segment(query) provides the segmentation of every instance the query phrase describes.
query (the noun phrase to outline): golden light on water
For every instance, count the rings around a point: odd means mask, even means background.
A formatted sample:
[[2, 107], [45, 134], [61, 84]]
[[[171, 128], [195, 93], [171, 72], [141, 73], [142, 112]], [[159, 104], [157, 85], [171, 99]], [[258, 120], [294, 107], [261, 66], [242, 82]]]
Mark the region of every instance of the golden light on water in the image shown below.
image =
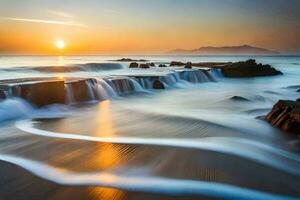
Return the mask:
[[64, 56], [58, 56], [57, 59], [57, 66], [65, 66], [65, 61]]
[[[121, 151], [119, 146], [107, 143], [108, 144], [97, 143], [98, 150], [94, 152], [95, 156], [95, 162], [99, 170], [109, 170], [115, 167], [122, 167], [122, 162]], [[99, 103], [99, 116], [97, 117], [98, 125], [96, 132], [99, 137], [113, 137], [117, 134], [114, 128], [114, 122], [111, 115], [111, 110], [110, 106], [111, 102], [106, 100]], [[89, 196], [91, 199], [108, 200], [112, 199], [116, 200], [120, 200], [124, 199], [125, 195], [124, 191], [119, 190], [111, 188], [91, 187], [93, 188], [89, 188]], [[108, 182], [114, 182], [116, 177], [112, 175], [108, 175], [103, 178]]]

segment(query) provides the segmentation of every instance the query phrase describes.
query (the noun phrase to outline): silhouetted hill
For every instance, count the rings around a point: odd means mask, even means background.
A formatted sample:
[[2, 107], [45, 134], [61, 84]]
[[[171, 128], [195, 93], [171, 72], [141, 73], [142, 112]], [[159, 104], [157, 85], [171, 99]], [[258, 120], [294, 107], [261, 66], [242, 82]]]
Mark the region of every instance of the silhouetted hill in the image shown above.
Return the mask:
[[278, 52], [269, 50], [264, 48], [260, 48], [247, 45], [243, 45], [241, 46], [235, 46], [215, 47], [203, 47], [196, 49], [188, 50], [182, 49], [178, 49], [167, 52], [169, 54], [183, 54], [202, 55], [276, 55], [280, 53]]

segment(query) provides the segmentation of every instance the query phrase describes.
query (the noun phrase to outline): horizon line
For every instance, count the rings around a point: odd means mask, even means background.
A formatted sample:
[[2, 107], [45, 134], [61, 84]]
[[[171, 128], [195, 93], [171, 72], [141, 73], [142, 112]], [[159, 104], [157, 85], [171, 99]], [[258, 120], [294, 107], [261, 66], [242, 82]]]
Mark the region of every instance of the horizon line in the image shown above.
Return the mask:
[[117, 54], [119, 53], [113, 54], [103, 54], [99, 53], [93, 54], [12, 54], [1, 54], [0, 52], [0, 56], [49, 56], [49, 57], [53, 56], [57, 57], [62, 56], [62, 57], [75, 56], [197, 56], [201, 57], [210, 56], [214, 57], [215, 56], [226, 56], [230, 57], [235, 56], [241, 57], [248, 56], [269, 57], [267, 56], [273, 57], [292, 56], [300, 56], [300, 51], [299, 53], [291, 54], [279, 53], [281, 54], [162, 54], [153, 53], [155, 54], [122, 54], [124, 53]]

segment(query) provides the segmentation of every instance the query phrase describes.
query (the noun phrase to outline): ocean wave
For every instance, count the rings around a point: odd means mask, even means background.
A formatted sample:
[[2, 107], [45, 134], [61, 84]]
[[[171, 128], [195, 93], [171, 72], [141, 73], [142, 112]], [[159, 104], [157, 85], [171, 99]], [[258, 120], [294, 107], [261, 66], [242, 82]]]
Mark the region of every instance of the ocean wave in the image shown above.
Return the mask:
[[8, 73], [6, 72], [15, 73], [21, 73], [19, 72], [26, 73], [33, 73], [33, 74], [37, 72], [46, 73], [62, 73], [83, 72], [94, 72], [103, 71], [118, 70], [123, 69], [126, 67], [122, 64], [116, 63], [88, 63], [86, 64], [78, 64], [62, 66], [51, 66], [25, 67], [9, 67], [11, 68], [1, 67], [0, 70], [4, 73]]
[[94, 71], [98, 71], [117, 70], [126, 68], [121, 64], [115, 63], [89, 63], [85, 64], [78, 64], [70, 66], [55, 66], [37, 67], [33, 67], [29, 69], [45, 73], [63, 73], [85, 71], [90, 72]]
[[34, 108], [26, 101], [22, 99], [18, 98], [10, 98], [0, 102], [0, 122], [10, 120], [16, 119], [23, 118], [29, 115], [34, 111]]
[[129, 191], [149, 192], [154, 193], [172, 195], [195, 195], [212, 197], [216, 198], [237, 199], [259, 199], [263, 200], [284, 199], [298, 199], [298, 197], [287, 196], [269, 193], [247, 188], [243, 188], [238, 186], [214, 182], [209, 182], [197, 180], [166, 178], [146, 175], [142, 176], [139, 176], [127, 174], [101, 172], [87, 173], [78, 173], [69, 171], [63, 168], [52, 167], [52, 166], [36, 161], [31, 160], [9, 155], [0, 155], [0, 160], [14, 164], [28, 171], [37, 176], [58, 184], [73, 186], [93, 186], [114, 188]]
[[0, 101], [0, 122], [22, 119], [31, 118], [54, 118], [61, 117], [71, 114], [67, 111], [69, 111], [66, 106], [60, 105], [52, 105], [39, 109], [33, 107], [30, 103], [25, 100], [20, 98], [13, 97]]

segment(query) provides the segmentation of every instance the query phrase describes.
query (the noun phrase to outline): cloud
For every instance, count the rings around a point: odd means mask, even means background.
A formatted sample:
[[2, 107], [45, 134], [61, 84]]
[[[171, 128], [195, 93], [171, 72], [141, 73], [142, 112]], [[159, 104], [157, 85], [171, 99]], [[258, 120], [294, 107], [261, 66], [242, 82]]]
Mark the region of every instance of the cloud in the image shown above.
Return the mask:
[[51, 20], [37, 19], [21, 18], [5, 17], [0, 17], [0, 19], [4, 20], [19, 21], [26, 22], [37, 23], [52, 24], [59, 25], [72, 26], [83, 27], [87, 27], [83, 24], [78, 23], [71, 21], [65, 21]]
[[52, 10], [48, 10], [47, 12], [53, 15], [65, 18], [70, 18], [68, 19], [73, 18], [74, 18], [74, 16], [68, 13], [60, 11]]
[[121, 12], [113, 9], [105, 9], [104, 11], [111, 14], [119, 15], [123, 14]]

